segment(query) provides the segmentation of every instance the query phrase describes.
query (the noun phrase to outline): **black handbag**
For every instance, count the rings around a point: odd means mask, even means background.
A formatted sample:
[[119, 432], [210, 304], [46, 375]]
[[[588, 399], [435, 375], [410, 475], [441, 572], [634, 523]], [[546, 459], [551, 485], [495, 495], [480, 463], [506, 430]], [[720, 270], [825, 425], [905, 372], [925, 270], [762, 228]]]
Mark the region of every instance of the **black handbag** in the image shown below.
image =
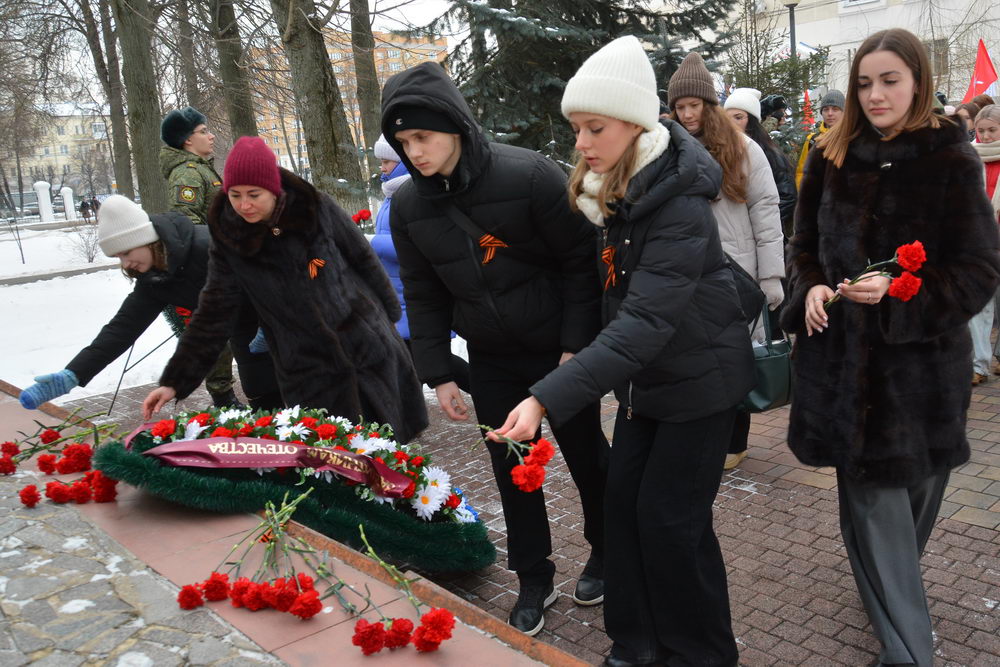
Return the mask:
[[725, 253], [736, 287], [738, 297], [745, 319], [748, 323], [755, 322], [766, 302], [766, 298], [755, 279], [731, 257]]
[[770, 320], [766, 311], [762, 308], [765, 336], [764, 345], [753, 345], [755, 375], [756, 379], [755, 385], [743, 402], [742, 408], [752, 413], [762, 412], [788, 404], [791, 399], [791, 370], [790, 359], [791, 345], [782, 331], [779, 340], [772, 340]]

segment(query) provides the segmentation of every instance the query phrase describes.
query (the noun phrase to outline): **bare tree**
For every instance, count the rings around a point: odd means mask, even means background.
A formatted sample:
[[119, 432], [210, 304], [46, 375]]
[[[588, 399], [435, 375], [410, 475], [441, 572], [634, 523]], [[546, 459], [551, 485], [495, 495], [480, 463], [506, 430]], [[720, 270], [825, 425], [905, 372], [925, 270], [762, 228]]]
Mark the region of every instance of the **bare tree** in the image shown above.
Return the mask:
[[365, 148], [372, 150], [380, 134], [381, 103], [379, 82], [376, 71], [374, 57], [375, 43], [371, 27], [371, 19], [369, 13], [368, 0], [350, 0], [351, 24], [351, 41], [354, 64], [357, 94], [360, 110]]
[[212, 30], [219, 57], [219, 71], [226, 92], [225, 100], [233, 136], [257, 136], [258, 132], [257, 128], [252, 94], [245, 67], [241, 65], [243, 58], [243, 48], [232, 0], [211, 0]]

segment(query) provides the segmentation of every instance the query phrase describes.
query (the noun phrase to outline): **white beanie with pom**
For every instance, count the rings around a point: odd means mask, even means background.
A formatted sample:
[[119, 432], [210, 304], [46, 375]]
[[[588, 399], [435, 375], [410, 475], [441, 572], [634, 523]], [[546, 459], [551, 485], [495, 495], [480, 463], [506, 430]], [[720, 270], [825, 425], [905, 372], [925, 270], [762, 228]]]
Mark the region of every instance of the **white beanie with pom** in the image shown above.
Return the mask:
[[401, 161], [400, 157], [386, 140], [383, 135], [380, 135], [374, 146], [373, 153], [376, 158], [382, 160], [391, 160], [397, 162]]
[[138, 247], [158, 241], [159, 238], [147, 213], [137, 204], [122, 195], [112, 195], [103, 202], [98, 213], [98, 243], [106, 256], [111, 257]]
[[736, 88], [729, 96], [726, 100], [724, 107], [726, 110], [733, 109], [737, 109], [745, 111], [756, 118], [759, 122], [761, 119], [761, 105], [760, 103], [761, 91], [751, 88]]
[[659, 124], [660, 105], [654, 71], [646, 53], [638, 39], [633, 36], [624, 36], [612, 41], [590, 56], [567, 83], [562, 100], [561, 109], [564, 116], [568, 118], [570, 113], [581, 112], [602, 115], [637, 124], [651, 131]]

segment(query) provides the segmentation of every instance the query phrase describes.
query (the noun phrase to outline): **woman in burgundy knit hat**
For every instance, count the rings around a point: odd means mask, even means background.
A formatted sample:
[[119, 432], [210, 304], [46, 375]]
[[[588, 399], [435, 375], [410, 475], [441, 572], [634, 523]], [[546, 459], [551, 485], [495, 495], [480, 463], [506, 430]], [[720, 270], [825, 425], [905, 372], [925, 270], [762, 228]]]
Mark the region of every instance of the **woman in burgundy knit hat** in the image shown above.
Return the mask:
[[422, 391], [406, 348], [392, 323], [401, 317], [399, 301], [374, 251], [350, 218], [331, 197], [277, 164], [274, 153], [257, 137], [239, 138], [225, 163], [222, 189], [210, 207], [208, 221], [213, 241], [208, 279], [194, 316], [160, 380], [160, 387], [147, 395], [142, 408], [147, 419], [173, 398], [184, 398], [194, 390], [209, 371], [231, 329], [235, 306], [244, 294], [253, 302], [272, 355], [285, 404], [326, 409], [333, 415], [391, 424], [398, 442], [408, 442], [428, 424]]

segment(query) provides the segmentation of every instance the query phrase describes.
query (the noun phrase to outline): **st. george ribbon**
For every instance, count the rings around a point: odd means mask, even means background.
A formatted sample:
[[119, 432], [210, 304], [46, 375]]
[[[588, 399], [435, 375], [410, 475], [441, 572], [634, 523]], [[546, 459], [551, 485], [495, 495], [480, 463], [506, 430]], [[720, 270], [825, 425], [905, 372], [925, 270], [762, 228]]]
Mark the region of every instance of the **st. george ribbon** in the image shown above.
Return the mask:
[[[167, 465], [187, 467], [217, 468], [247, 468], [306, 467], [321, 471], [330, 471], [348, 480], [366, 484], [376, 493], [384, 497], [401, 498], [411, 482], [410, 478], [367, 456], [347, 451], [258, 438], [226, 437], [211, 437], [203, 439], [169, 442], [146, 450], [142, 454], [155, 457]], [[126, 437], [124, 443], [127, 449], [135, 436], [154, 424], [147, 424], [138, 428]]]

